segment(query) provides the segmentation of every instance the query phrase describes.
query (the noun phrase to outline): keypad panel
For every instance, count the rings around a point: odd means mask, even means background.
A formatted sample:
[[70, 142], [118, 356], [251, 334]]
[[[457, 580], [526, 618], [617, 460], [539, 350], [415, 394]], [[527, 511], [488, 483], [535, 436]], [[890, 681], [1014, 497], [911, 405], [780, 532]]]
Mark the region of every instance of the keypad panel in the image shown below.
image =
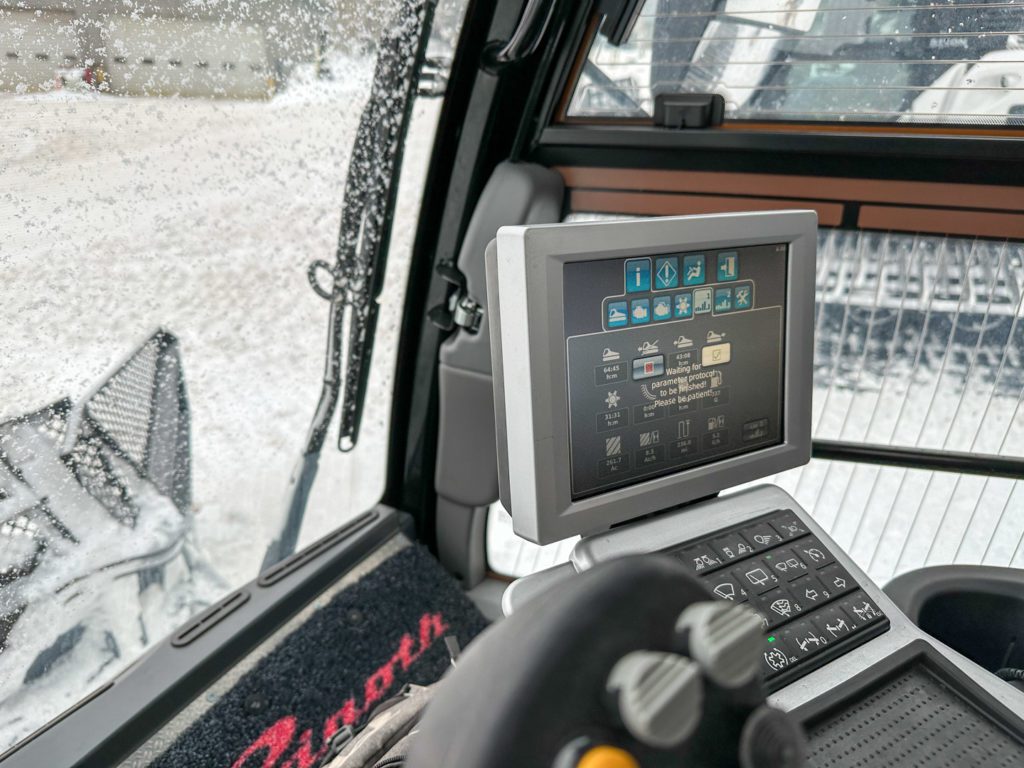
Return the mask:
[[828, 549], [791, 510], [779, 510], [723, 533], [719, 531], [707, 537], [668, 550], [705, 582], [717, 598], [751, 605], [764, 619], [765, 643], [762, 654], [762, 670], [771, 690], [778, 688], [887, 629], [888, 618]]

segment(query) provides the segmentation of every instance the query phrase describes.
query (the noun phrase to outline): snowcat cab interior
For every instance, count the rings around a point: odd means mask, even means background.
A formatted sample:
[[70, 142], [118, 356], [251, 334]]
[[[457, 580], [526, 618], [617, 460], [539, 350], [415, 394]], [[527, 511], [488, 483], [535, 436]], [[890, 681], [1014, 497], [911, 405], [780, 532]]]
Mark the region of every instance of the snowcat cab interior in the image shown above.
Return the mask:
[[617, 768], [1024, 765], [1024, 59], [1024, 7], [1019, 0], [849, 3], [839, 0], [330, 0], [213, 6], [26, 2], [0, 8], [0, 109], [13, 127], [9, 216], [0, 229], [6, 382], [0, 410], [0, 768], [95, 766], [130, 768]]

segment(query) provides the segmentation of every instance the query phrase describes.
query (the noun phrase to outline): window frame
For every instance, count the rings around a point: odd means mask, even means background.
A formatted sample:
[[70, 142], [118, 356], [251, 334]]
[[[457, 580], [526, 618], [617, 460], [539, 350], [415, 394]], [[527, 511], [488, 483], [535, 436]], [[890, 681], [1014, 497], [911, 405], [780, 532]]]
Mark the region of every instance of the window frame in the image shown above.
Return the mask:
[[[806, 121], [784, 120], [775, 121], [738, 119], [732, 120], [727, 118], [722, 126], [701, 131], [708, 134], [725, 133], [737, 133], [749, 138], [762, 134], [799, 134], [805, 139], [807, 134], [891, 137], [975, 137], [1024, 139], [1024, 127], [960, 126], [942, 123], [889, 123], [866, 121]], [[588, 18], [583, 36], [568, 68], [564, 69], [557, 101], [546, 119], [549, 126], [606, 126], [655, 127], [652, 118], [570, 116], [568, 109], [583, 73], [584, 64], [602, 25], [602, 17], [598, 9], [588, 10]], [[585, 3], [593, 9], [595, 3], [591, 0]]]

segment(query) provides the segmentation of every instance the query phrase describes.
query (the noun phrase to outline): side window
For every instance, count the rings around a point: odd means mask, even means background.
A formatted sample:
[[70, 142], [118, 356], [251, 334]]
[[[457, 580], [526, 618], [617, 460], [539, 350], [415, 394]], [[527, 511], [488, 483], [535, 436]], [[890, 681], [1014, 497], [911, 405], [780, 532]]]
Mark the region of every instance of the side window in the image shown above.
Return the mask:
[[[375, 58], [385, 49], [412, 62], [426, 15], [419, 0], [291, 3], [29, 3], [0, 6], [0, 219], [0, 552], [0, 711], [0, 752], [118, 673], [201, 610], [256, 576], [272, 543], [283, 536], [292, 472], [303, 451], [324, 378], [329, 306], [311, 290], [306, 270], [313, 261], [335, 262], [348, 167], [361, 114], [375, 89]], [[301, 548], [377, 502], [384, 488], [390, 395], [412, 240], [444, 87], [465, 5], [464, 0], [442, 0], [434, 18], [427, 54], [434, 76], [414, 96], [386, 267], [383, 272], [375, 344], [358, 444], [350, 453], [338, 452], [338, 413], [333, 417], [296, 545]], [[379, 95], [385, 110], [403, 104], [396, 87]]]
[[851, 3], [846, 0], [801, 0], [797, 2], [730, 0], [720, 3], [647, 0], [627, 42], [617, 49], [602, 36], [596, 35], [567, 109], [567, 118], [650, 118], [657, 93], [718, 93], [725, 99], [727, 119], [741, 121], [936, 123], [965, 126], [1020, 125], [1024, 108], [1024, 11], [1010, 0], [981, 4], [958, 1], [935, 3]]

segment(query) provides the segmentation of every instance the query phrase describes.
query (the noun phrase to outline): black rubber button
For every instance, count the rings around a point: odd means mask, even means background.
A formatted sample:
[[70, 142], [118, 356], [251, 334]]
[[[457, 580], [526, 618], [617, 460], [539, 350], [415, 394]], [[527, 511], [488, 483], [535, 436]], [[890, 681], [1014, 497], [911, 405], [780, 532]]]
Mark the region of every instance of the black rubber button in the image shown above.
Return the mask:
[[831, 642], [837, 641], [855, 631], [855, 626], [837, 604], [822, 609], [810, 618], [819, 631]]
[[796, 658], [791, 655], [782, 639], [775, 635], [768, 635], [765, 640], [765, 645], [762, 652], [762, 669], [765, 677], [771, 677], [785, 671], [796, 662]]
[[732, 573], [739, 583], [751, 594], [761, 594], [779, 585], [779, 580], [774, 574], [772, 568], [760, 558], [753, 558], [732, 569]]
[[723, 562], [732, 562], [749, 556], [755, 554], [756, 550], [738, 531], [734, 533], [711, 540], [711, 547], [720, 557]]
[[792, 548], [787, 547], [771, 551], [765, 555], [765, 559], [773, 569], [778, 577], [785, 582], [793, 581], [809, 573], [809, 569], [802, 559], [798, 557]]
[[751, 603], [766, 620], [768, 629], [771, 629], [794, 618], [803, 613], [803, 606], [785, 589], [780, 587], [769, 591], [759, 596]]
[[817, 576], [828, 591], [831, 597], [835, 598], [854, 590], [859, 586], [847, 570], [836, 562], [821, 569], [817, 574]]
[[777, 532], [767, 523], [761, 523], [742, 529], [743, 537], [754, 546], [757, 551], [763, 551], [779, 545], [783, 542], [782, 536]]
[[800, 620], [788, 626], [783, 632], [784, 640], [790, 650], [799, 660], [824, 650], [830, 643], [827, 637], [809, 620]]
[[708, 587], [718, 599], [729, 600], [736, 603], [742, 603], [748, 600], [749, 595], [731, 571], [721, 571], [717, 573], [705, 576], [703, 580]]
[[789, 589], [796, 599], [803, 604], [805, 608], [810, 609], [815, 606], [824, 604], [829, 600], [831, 596], [824, 588], [821, 582], [814, 576], [807, 575], [789, 584]]
[[722, 562], [721, 558], [706, 544], [703, 544], [689, 547], [678, 553], [687, 567], [694, 573], [700, 575], [711, 571], [721, 566]]
[[809, 533], [809, 529], [791, 512], [790, 512], [768, 521], [772, 528], [781, 535], [783, 539], [794, 539]]
[[858, 592], [841, 599], [839, 604], [842, 608], [858, 627], [867, 625], [883, 619], [884, 615], [877, 605], [862, 592]]
[[810, 537], [793, 545], [793, 549], [806, 564], [812, 568], [819, 569], [836, 561], [835, 558], [822, 543], [821, 541], [814, 537]]

